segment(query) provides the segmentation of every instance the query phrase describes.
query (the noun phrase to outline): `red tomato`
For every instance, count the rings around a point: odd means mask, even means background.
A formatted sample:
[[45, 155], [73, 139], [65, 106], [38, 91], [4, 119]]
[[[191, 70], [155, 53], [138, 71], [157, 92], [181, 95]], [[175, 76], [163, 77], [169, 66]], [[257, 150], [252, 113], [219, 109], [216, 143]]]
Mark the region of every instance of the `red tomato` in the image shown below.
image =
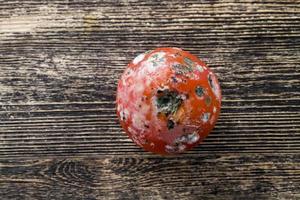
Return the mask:
[[200, 143], [209, 133], [213, 128], [216, 122], [220, 112], [221, 102], [221, 92], [219, 84], [215, 75], [206, 65], [206, 64], [195, 56], [178, 48], [159, 48], [139, 55], [130, 63], [119, 81], [118, 85], [116, 102], [117, 104], [117, 113], [121, 124], [128, 136], [139, 146], [148, 151], [160, 154], [174, 154], [183, 152], [190, 149]]

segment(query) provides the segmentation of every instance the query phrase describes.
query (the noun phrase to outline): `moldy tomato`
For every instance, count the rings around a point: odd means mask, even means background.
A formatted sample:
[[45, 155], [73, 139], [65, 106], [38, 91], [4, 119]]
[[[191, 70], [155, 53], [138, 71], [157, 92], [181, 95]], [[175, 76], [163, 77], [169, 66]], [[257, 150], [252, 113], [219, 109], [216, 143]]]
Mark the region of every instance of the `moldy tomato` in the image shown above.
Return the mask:
[[174, 154], [183, 152], [190, 149], [200, 143], [209, 133], [213, 128], [216, 122], [220, 112], [221, 102], [221, 92], [219, 84], [215, 75], [206, 65], [206, 64], [195, 56], [178, 48], [159, 48], [148, 52], [138, 56], [130, 63], [119, 81], [118, 85], [116, 102], [117, 104], [117, 113], [121, 124], [128, 136], [139, 146], [148, 151], [160, 154]]

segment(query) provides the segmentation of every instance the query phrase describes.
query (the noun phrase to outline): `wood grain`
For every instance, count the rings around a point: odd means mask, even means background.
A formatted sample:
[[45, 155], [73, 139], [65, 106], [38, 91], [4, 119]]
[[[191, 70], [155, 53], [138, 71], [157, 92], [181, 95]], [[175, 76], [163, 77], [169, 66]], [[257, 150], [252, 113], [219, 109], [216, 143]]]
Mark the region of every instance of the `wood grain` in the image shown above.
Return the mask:
[[[20, 0], [0, 0], [0, 149], [1, 199], [134, 199], [201, 199], [299, 199], [300, 112], [300, 0], [247, 0], [243, 1], [229, 0], [178, 0], [168, 1], [124, 0], [120, 1], [104, 0], [64, 0], [60, 1]], [[175, 46], [185, 49], [205, 60], [218, 76], [221, 84], [223, 97], [221, 116], [214, 130], [202, 145], [180, 157], [163, 158], [144, 152], [133, 144], [122, 131], [115, 114], [115, 95], [117, 81], [129, 61], [142, 52], [162, 46]]]
[[197, 199], [201, 198], [220, 199], [228, 198], [243, 199], [247, 198], [254, 199], [295, 199], [299, 198], [300, 182], [300, 156], [291, 154], [284, 157], [275, 154], [271, 155], [250, 154], [242, 156], [238, 154], [227, 155], [219, 154], [204, 154], [192, 157], [184, 156], [164, 158], [154, 157], [126, 157], [122, 156], [81, 159], [76, 158], [46, 159], [35, 159], [28, 161], [12, 160], [2, 164], [3, 175], [0, 180], [3, 184], [2, 195], [9, 198], [28, 199], [82, 199], [82, 195], [87, 199], [132, 199], [136, 198], [143, 199]]

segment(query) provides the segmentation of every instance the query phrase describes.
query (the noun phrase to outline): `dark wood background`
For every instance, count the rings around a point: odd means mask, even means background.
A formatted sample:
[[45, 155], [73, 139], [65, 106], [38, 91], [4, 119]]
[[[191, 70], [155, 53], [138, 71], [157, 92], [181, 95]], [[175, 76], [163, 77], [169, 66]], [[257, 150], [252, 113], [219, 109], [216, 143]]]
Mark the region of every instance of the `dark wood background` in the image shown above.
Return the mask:
[[[83, 0], [42, 1], [34, 0], [0, 0], [0, 181], [0, 195], [1, 199], [172, 199], [300, 199], [300, 0], [246, 0], [241, 2], [234, 0], [154, 0], [105, 1]], [[126, 137], [119, 124], [115, 112], [115, 100], [117, 80], [129, 61], [142, 52], [162, 46], [175, 46], [185, 49], [205, 60], [218, 76], [223, 90], [223, 102], [222, 113], [214, 130], [202, 145], [181, 156], [163, 157], [144, 152], [136, 146]]]

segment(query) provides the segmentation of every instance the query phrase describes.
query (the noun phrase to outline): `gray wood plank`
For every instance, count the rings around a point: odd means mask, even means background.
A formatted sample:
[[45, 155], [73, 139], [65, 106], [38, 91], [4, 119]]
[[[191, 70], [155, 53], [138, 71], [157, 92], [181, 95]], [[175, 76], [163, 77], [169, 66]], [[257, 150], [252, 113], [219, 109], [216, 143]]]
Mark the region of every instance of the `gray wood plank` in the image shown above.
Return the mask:
[[95, 158], [69, 158], [25, 159], [11, 160], [2, 164], [1, 188], [0, 193], [3, 197], [14, 199], [136, 199], [197, 199], [202, 198], [211, 199], [299, 199], [300, 181], [300, 156], [291, 154], [281, 155], [275, 154], [271, 155], [249, 154], [245, 155], [235, 154], [228, 155], [220, 154], [200, 154], [195, 156], [160, 157], [154, 156], [146, 157], [122, 156]]
[[[67, 0], [58, 1], [20, 0], [0, 0], [0, 192], [2, 199], [140, 199], [299, 199], [300, 101], [300, 0], [247, 0], [243, 1], [225, 0], [148, 1], [144, 0], [101, 1]], [[221, 84], [223, 95], [222, 111], [216, 127], [203, 144], [179, 157], [160, 157], [144, 152], [133, 144], [122, 131], [116, 117], [114, 101], [117, 81], [128, 62], [139, 53], [162, 46], [174, 46], [182, 48], [205, 60], [218, 76]]]

